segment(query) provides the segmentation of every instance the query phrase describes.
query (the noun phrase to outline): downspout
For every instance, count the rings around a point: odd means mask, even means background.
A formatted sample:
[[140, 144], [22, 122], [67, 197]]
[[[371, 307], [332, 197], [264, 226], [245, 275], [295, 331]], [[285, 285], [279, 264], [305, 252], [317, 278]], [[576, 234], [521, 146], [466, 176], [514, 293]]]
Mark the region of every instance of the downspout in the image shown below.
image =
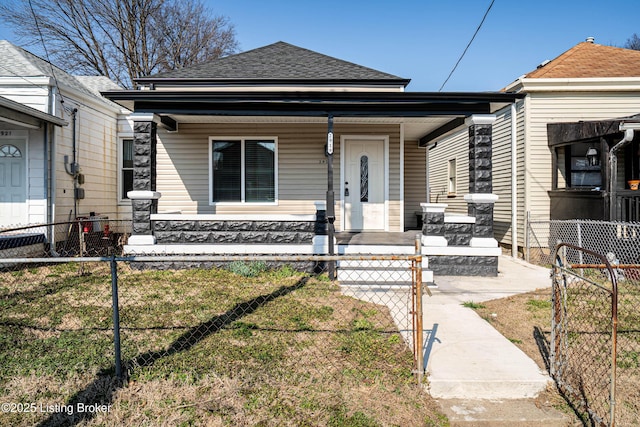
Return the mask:
[[74, 107], [73, 114], [72, 127], [73, 125], [72, 134], [72, 161], [73, 183], [73, 189], [74, 211], [74, 221], [77, 217], [77, 206], [78, 202], [77, 193], [77, 176], [78, 172], [77, 159], [76, 134], [77, 114], [78, 110]]
[[609, 162], [610, 171], [609, 194], [610, 195], [609, 220], [611, 221], [615, 220], [616, 212], [617, 208], [616, 197], [617, 167], [617, 156], [616, 152], [625, 145], [633, 140], [634, 136], [634, 129], [625, 129], [622, 124], [621, 130], [624, 130], [624, 135], [621, 141], [620, 141], [613, 146], [610, 151]]
[[515, 102], [511, 104], [511, 222], [512, 253], [512, 257], [516, 259], [518, 258], [518, 212], [517, 169], [517, 127], [516, 114], [517, 114]]

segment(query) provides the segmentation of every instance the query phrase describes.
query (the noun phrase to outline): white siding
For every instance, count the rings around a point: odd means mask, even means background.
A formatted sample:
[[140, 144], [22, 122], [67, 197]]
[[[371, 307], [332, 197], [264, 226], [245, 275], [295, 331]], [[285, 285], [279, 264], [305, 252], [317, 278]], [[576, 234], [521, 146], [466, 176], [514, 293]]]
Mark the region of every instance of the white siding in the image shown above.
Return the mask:
[[28, 145], [28, 178], [27, 207], [28, 215], [27, 222], [31, 224], [42, 223], [46, 222], [45, 176], [44, 132], [40, 129], [36, 130], [30, 130], [27, 143]]
[[29, 84], [20, 85], [2, 86], [2, 79], [0, 79], [0, 95], [11, 100], [46, 113], [50, 113], [49, 108], [49, 90], [48, 86], [29, 85]]

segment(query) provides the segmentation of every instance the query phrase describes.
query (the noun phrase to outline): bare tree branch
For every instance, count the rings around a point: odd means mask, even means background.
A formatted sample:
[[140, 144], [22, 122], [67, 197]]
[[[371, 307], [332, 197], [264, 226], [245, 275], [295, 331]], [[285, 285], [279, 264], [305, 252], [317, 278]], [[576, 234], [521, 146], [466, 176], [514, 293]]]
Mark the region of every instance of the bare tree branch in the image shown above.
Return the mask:
[[640, 50], [640, 38], [635, 32], [626, 42], [624, 46], [625, 48], [630, 49], [636, 50]]
[[131, 87], [136, 78], [200, 63], [235, 52], [238, 47], [233, 26], [226, 17], [215, 15], [198, 0], [30, 0], [17, 0], [11, 4], [1, 3], [0, 10], [6, 22], [27, 46], [42, 46], [38, 32], [33, 31], [35, 15], [52, 62], [72, 73], [105, 76], [125, 87]]

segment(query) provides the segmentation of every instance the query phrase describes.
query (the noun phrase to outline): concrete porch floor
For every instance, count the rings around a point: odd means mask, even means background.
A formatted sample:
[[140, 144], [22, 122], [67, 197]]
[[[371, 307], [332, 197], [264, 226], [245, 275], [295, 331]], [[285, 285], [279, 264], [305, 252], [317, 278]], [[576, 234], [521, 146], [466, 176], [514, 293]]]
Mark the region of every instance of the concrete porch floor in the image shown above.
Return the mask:
[[335, 237], [338, 245], [371, 245], [394, 246], [409, 246], [414, 247], [416, 235], [421, 234], [421, 230], [416, 229], [403, 232], [339, 232], [335, 234]]

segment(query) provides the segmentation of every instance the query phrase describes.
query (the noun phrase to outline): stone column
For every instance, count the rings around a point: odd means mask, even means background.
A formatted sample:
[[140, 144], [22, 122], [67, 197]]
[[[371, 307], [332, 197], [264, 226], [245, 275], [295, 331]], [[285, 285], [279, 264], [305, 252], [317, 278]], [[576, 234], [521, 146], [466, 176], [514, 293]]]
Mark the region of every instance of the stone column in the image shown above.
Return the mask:
[[496, 119], [496, 115], [474, 115], [466, 119], [466, 124], [469, 128], [469, 194], [464, 197], [468, 205], [468, 214], [476, 218], [473, 230], [473, 235], [470, 246], [481, 247], [497, 247], [497, 242], [494, 237], [493, 230], [493, 215], [494, 205], [499, 196], [492, 194], [492, 125]]
[[[313, 253], [323, 255], [329, 253], [329, 245], [328, 226], [326, 201], [318, 201], [314, 202], [316, 209], [316, 214], [315, 235], [312, 240], [313, 248]], [[337, 240], [334, 236], [333, 240], [334, 246], [337, 244]]]
[[443, 247], [448, 245], [445, 235], [445, 224], [444, 220], [445, 214], [445, 210], [448, 205], [440, 203], [420, 203], [423, 211], [422, 243], [424, 246], [437, 247]]
[[133, 190], [127, 194], [132, 204], [132, 234], [128, 240], [128, 245], [153, 245], [156, 241], [153, 232], [151, 221], [151, 215], [157, 213], [157, 202], [161, 195], [156, 191], [156, 135], [157, 127], [153, 120], [153, 115], [132, 114], [134, 120], [133, 173]]

